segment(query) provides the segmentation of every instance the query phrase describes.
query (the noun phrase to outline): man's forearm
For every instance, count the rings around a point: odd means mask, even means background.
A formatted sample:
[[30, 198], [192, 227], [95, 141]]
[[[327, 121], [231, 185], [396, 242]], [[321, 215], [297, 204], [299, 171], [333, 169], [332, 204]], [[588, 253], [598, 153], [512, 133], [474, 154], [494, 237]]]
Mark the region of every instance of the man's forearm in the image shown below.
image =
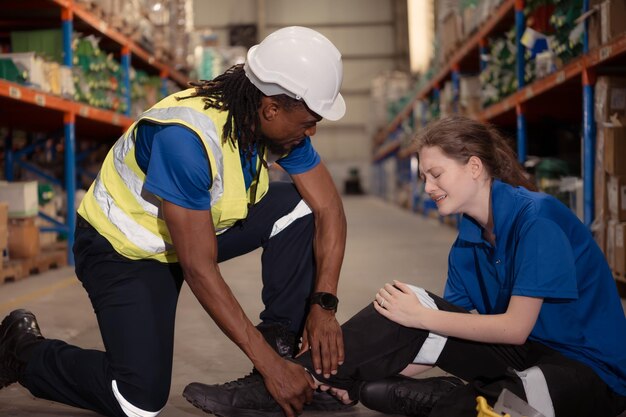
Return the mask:
[[317, 214], [315, 219], [316, 229], [314, 239], [314, 247], [317, 269], [317, 273], [315, 285], [315, 291], [328, 292], [336, 294], [337, 292], [338, 281], [345, 251], [347, 225], [341, 202], [337, 202], [335, 207], [331, 210]]
[[228, 338], [232, 340], [250, 359], [257, 368], [261, 371], [268, 360], [276, 360], [280, 358], [267, 343], [261, 334], [247, 317], [230, 289], [224, 281], [216, 265], [208, 271], [204, 269], [203, 273], [185, 272], [185, 278], [194, 294], [203, 307]]

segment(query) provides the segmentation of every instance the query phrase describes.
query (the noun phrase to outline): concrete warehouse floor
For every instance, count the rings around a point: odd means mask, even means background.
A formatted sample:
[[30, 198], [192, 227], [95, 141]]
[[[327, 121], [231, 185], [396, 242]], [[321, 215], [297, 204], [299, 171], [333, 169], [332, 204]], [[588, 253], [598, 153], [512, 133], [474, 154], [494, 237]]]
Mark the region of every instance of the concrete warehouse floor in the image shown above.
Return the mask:
[[[445, 280], [448, 251], [456, 235], [454, 227], [440, 225], [436, 220], [423, 218], [373, 197], [348, 197], [344, 199], [348, 222], [348, 243], [340, 282], [338, 318], [341, 324], [372, 300], [376, 291], [386, 282], [397, 279], [416, 284], [440, 294]], [[188, 382], [220, 383], [241, 377], [250, 371], [251, 365], [243, 353], [226, 338], [199, 305], [188, 288], [184, 285], [178, 308], [174, 365], [170, 399], [160, 417], [203, 416], [207, 414], [189, 404], [180, 394]], [[87, 296], [75, 276], [72, 268], [68, 267], [33, 276], [17, 282], [0, 285], [0, 317], [4, 317], [9, 311], [21, 307], [31, 309], [38, 317], [44, 336], [61, 339], [81, 347], [101, 349], [102, 344], [95, 318]], [[260, 250], [222, 264], [220, 269], [252, 321], [256, 323], [261, 309], [260, 295]], [[0, 391], [0, 416], [9, 417], [96, 416], [96, 414], [32, 397], [29, 392], [18, 384], [14, 384]], [[336, 413], [348, 417], [368, 417], [381, 415], [358, 405], [347, 411]], [[305, 412], [304, 416], [319, 417], [334, 414], [319, 412]]]

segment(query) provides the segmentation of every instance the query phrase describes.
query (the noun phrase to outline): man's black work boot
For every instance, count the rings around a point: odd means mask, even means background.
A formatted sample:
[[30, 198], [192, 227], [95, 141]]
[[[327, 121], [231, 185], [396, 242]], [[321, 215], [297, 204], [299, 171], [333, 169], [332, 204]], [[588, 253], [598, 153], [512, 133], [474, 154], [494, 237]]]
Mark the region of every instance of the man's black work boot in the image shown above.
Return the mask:
[[[198, 383], [189, 384], [184, 390], [183, 396], [195, 406], [207, 412], [226, 417], [234, 416], [241, 417], [270, 416], [274, 414], [278, 416], [283, 416], [282, 410], [266, 389], [262, 376], [254, 368], [251, 373], [246, 376], [224, 384], [209, 385]], [[289, 332], [284, 325], [261, 323], [257, 327], [267, 341], [281, 357], [288, 359], [293, 358], [297, 350], [297, 342], [295, 334]], [[338, 411], [348, 408], [355, 404], [346, 405], [328, 393], [315, 390], [312, 403], [305, 405], [305, 410]]]
[[22, 310], [15, 310], [5, 317], [0, 326], [0, 389], [18, 381], [25, 368], [28, 354], [33, 347], [44, 339], [41, 333], [35, 317], [30, 311]]
[[223, 417], [284, 417], [282, 409], [269, 393], [266, 388], [262, 376], [254, 370], [252, 373], [240, 379], [223, 384], [208, 385], [199, 383], [191, 383], [185, 387], [183, 395], [190, 403], [206, 412]]
[[398, 375], [381, 380], [364, 383], [360, 390], [360, 402], [370, 409], [389, 414], [397, 414], [415, 417], [427, 417], [438, 400], [447, 395], [453, 390], [464, 383], [456, 377], [436, 377], [420, 379], [411, 378]]
[[[198, 383], [191, 383], [184, 388], [183, 396], [193, 405], [209, 413], [224, 417], [269, 417], [273, 416], [280, 417], [284, 415], [282, 409], [269, 393], [266, 388], [261, 374], [254, 368], [251, 373], [239, 379], [222, 384], [209, 385]], [[292, 358], [296, 350], [296, 336], [287, 330], [286, 326], [273, 323], [262, 323], [256, 326], [269, 345], [283, 358]]]

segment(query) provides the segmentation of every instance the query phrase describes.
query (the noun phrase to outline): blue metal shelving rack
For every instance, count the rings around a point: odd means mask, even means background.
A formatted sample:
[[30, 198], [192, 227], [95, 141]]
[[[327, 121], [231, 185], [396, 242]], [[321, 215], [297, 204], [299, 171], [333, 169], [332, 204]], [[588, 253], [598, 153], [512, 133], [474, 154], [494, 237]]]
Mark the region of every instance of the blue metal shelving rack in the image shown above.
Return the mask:
[[[518, 91], [524, 88], [525, 84], [525, 60], [524, 55], [525, 49], [521, 42], [522, 36], [525, 30], [524, 0], [516, 0], [515, 7], [515, 21], [516, 43], [517, 50], [516, 57], [516, 75], [518, 86]], [[517, 149], [518, 161], [523, 164], [526, 160], [527, 156], [527, 136], [526, 119], [524, 114], [522, 105], [516, 105], [517, 134]]]
[[[65, 231], [67, 238], [67, 250], [68, 264], [73, 265], [74, 261], [73, 253], [72, 249], [74, 241], [74, 233], [76, 222], [75, 202], [76, 182], [76, 161], [75, 154], [76, 148], [75, 125], [75, 114], [67, 112], [64, 116], [64, 129], [65, 143], [64, 150], [65, 172], [64, 180], [65, 184], [67, 213], [66, 218]], [[72, 10], [65, 7], [62, 11], [63, 51], [63, 61], [65, 65], [71, 68], [73, 64], [72, 37], [73, 31], [73, 15]]]
[[[130, 124], [131, 106], [131, 55], [136, 54], [151, 67], [158, 71], [162, 80], [160, 92], [163, 97], [168, 94], [168, 80], [171, 78], [181, 85], [186, 85], [187, 81], [185, 76], [154, 60], [150, 55], [120, 34], [105, 25], [96, 17], [78, 5], [58, 0], [51, 0], [52, 3], [59, 7], [61, 19], [63, 64], [69, 68], [73, 66], [72, 40], [74, 27], [74, 18], [77, 16], [88, 25], [118, 43], [121, 48], [122, 81], [125, 92], [126, 109], [123, 116], [84, 105], [49, 97], [48, 100], [54, 99], [55, 103], [51, 108], [61, 112], [63, 116], [64, 175], [62, 180], [52, 177], [33, 165], [20, 160], [21, 157], [41, 148], [43, 143], [38, 142], [17, 152], [12, 151], [12, 141], [11, 134], [6, 138], [4, 175], [8, 181], [14, 180], [13, 170], [17, 164], [54, 184], [61, 186], [66, 192], [67, 217], [64, 224], [40, 212], [39, 216], [50, 222], [53, 226], [40, 228], [42, 232], [58, 232], [67, 236], [67, 258], [70, 265], [74, 263], [72, 248], [74, 241], [74, 232], [76, 224], [75, 195], [79, 170], [75, 164], [85, 155], [76, 155], [76, 116], [89, 118], [95, 113], [95, 120], [122, 127]], [[11, 86], [9, 96], [13, 98], [21, 96], [21, 87]], [[45, 94], [35, 94], [35, 102], [38, 96], [45, 102]], [[26, 101], [33, 103], [31, 98]]]
[[[460, 72], [467, 63], [465, 59], [476, 48], [479, 56], [478, 68], [483, 71], [486, 65], [484, 58], [488, 53], [486, 37], [495, 30], [504, 19], [514, 19], [517, 47], [516, 64], [517, 92], [484, 110], [478, 117], [482, 120], [488, 121], [515, 110], [518, 160], [523, 164], [527, 158], [527, 102], [535, 96], [548, 90], [565, 81], [581, 78], [582, 87], [583, 133], [582, 143], [584, 222], [589, 228], [594, 218], [594, 170], [596, 146], [596, 129], [594, 117], [594, 88], [596, 80], [595, 70], [598, 65], [617, 56], [626, 54], [626, 35], [614, 40], [610, 44], [593, 51], [589, 50], [588, 20], [585, 20], [583, 47], [583, 57], [567, 65], [561, 70], [535, 82], [530, 86], [525, 86], [525, 62], [524, 55], [525, 49], [521, 44], [521, 38], [525, 29], [525, 21], [524, 12], [525, 0], [503, 0], [502, 4], [473, 36], [457, 50], [448, 64], [444, 66], [428, 85], [416, 94], [415, 100], [425, 100], [428, 96], [433, 100], [438, 100], [440, 83], [447, 79], [452, 79], [454, 96], [454, 109], [458, 109], [458, 93]], [[407, 117], [409, 112], [403, 111], [393, 120], [392, 125], [400, 124], [402, 118]], [[583, 0], [582, 14], [590, 10], [590, 0]], [[401, 155], [408, 155], [408, 152], [400, 152]], [[459, 69], [459, 62], [464, 63]]]
[[[590, 227], [594, 219], [595, 212], [594, 201], [594, 174], [596, 139], [595, 135], [594, 108], [594, 89], [595, 81], [594, 70], [591, 68], [587, 68], [582, 72], [583, 95], [583, 184], [584, 224]], [[588, 26], [588, 21], [585, 21], [585, 28], [583, 38], [583, 54], [589, 53]], [[589, 10], [589, 0], [583, 0], [583, 13]]]

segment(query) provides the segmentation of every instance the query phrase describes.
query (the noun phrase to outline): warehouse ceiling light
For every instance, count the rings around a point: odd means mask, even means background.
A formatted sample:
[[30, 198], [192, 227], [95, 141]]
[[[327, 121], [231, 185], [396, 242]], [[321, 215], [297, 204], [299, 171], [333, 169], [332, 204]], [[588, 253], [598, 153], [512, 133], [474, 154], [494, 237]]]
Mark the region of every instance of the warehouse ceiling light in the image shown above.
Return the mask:
[[409, 35], [410, 60], [411, 72], [425, 72], [429, 66], [433, 51], [434, 21], [434, 4], [433, 0], [407, 0]]

